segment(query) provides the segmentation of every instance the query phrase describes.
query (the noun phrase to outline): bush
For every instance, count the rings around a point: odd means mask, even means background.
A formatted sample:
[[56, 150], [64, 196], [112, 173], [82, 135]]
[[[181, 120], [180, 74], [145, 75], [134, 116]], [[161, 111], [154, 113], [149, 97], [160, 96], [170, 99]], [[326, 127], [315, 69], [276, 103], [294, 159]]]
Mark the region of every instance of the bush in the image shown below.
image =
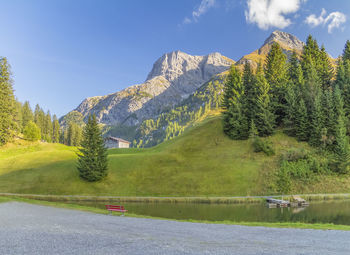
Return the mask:
[[275, 154], [275, 152], [272, 146], [272, 143], [266, 140], [262, 140], [261, 138], [257, 137], [255, 137], [252, 144], [254, 149], [254, 152], [263, 152], [267, 155], [270, 156]]
[[289, 161], [297, 161], [303, 159], [307, 159], [309, 155], [309, 152], [303, 148], [299, 149], [300, 148], [293, 148], [287, 151], [283, 154], [282, 155], [282, 160]]
[[23, 133], [24, 134], [24, 138], [30, 141], [36, 141], [41, 139], [41, 132], [37, 125], [32, 121], [29, 121], [25, 127]]

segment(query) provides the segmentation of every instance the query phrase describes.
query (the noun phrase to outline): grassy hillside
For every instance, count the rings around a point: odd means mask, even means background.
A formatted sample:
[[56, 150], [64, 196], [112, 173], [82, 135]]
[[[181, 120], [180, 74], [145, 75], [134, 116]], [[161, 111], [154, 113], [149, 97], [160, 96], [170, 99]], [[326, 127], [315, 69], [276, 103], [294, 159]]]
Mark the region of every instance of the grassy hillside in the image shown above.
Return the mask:
[[[48, 194], [110, 195], [121, 196], [226, 196], [249, 195], [263, 195], [270, 194], [273, 190], [274, 176], [281, 153], [291, 147], [301, 147], [308, 148], [307, 144], [298, 142], [293, 138], [285, 136], [281, 131], [268, 139], [272, 141], [276, 151], [276, 156], [268, 157], [261, 153], [254, 153], [250, 141], [234, 141], [227, 138], [222, 132], [222, 120], [218, 117], [213, 117], [190, 129], [181, 136], [149, 149], [115, 149], [109, 151], [110, 173], [107, 179], [97, 183], [90, 183], [80, 180], [75, 166], [76, 162], [76, 148], [66, 146], [58, 144], [34, 143], [23, 143], [0, 148], [0, 192]], [[319, 177], [317, 182], [306, 185], [302, 183], [294, 183], [293, 192], [349, 192], [350, 182], [348, 177], [327, 177]]]

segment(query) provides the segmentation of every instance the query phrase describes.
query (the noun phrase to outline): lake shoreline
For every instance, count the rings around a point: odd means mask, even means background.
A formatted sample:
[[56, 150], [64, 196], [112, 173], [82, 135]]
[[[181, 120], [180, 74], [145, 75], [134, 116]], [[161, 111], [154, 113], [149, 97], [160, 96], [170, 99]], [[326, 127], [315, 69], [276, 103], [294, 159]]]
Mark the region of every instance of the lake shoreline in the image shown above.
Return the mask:
[[306, 194], [284, 195], [248, 196], [217, 197], [206, 197], [202, 196], [198, 197], [191, 196], [191, 197], [173, 197], [169, 196], [163, 197], [131, 196], [100, 196], [78, 195], [53, 195], [31, 194], [0, 193], [0, 197], [14, 197], [46, 201], [69, 202], [133, 202], [156, 203], [196, 203], [221, 204], [260, 203], [265, 202], [266, 198], [275, 198], [287, 200], [290, 200], [292, 196], [299, 196], [308, 201], [321, 201], [344, 200], [350, 199], [350, 193], [328, 194]]
[[[237, 222], [224, 220], [222, 221], [195, 220], [191, 219], [183, 220], [150, 216], [146, 215], [143, 215], [127, 213], [124, 217], [141, 218], [154, 219], [163, 220], [167, 220], [181, 222], [201, 223], [212, 224], [236, 225], [245, 226], [257, 227], [280, 228], [289, 228], [304, 229], [327, 230], [335, 230], [350, 231], [350, 225], [338, 225], [330, 223], [316, 223], [290, 222]], [[32, 199], [8, 197], [0, 196], [0, 203], [13, 202], [20, 202], [60, 208], [62, 208], [81, 211], [99, 214], [109, 214], [109, 212], [103, 209], [83, 205], [45, 201], [41, 200], [32, 200]], [[113, 212], [111, 216], [121, 216], [121, 213]]]

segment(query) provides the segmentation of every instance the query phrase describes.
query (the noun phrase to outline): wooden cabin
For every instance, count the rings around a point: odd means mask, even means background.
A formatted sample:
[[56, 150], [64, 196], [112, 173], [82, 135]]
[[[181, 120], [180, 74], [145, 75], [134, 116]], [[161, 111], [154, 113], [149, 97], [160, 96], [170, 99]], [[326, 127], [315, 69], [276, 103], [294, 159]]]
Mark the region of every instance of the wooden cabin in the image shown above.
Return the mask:
[[130, 142], [120, 138], [110, 136], [105, 138], [105, 144], [107, 148], [129, 148], [130, 146]]

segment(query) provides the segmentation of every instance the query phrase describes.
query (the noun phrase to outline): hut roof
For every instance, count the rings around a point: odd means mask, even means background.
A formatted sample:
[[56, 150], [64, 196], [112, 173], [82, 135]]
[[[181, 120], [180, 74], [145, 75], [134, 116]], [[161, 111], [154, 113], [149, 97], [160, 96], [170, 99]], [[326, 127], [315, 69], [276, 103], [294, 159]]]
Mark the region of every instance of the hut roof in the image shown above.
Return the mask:
[[110, 136], [105, 138], [111, 140], [118, 142], [121, 142], [130, 144], [131, 142], [128, 141], [121, 138], [119, 138]]

